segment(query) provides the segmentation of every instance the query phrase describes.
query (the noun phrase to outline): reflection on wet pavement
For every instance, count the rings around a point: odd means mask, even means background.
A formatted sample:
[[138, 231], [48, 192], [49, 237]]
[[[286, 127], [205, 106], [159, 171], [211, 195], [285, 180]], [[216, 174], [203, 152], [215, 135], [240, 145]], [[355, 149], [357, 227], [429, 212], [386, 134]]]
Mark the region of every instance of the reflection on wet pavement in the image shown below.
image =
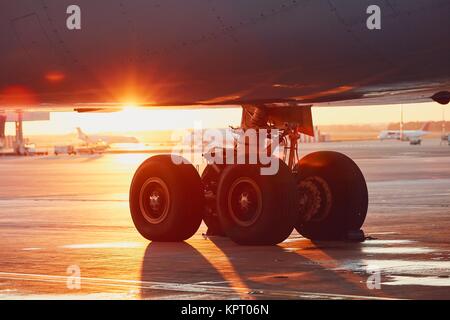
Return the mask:
[[[207, 228], [203, 225], [196, 235], [186, 243], [149, 243], [137, 233], [129, 216], [127, 193], [133, 171], [146, 156], [142, 155], [111, 155], [99, 157], [0, 159], [1, 187], [0, 192], [0, 231], [2, 238], [0, 249], [0, 299], [272, 299], [376, 299], [397, 298], [450, 299], [450, 196], [450, 173], [448, 169], [450, 150], [424, 146], [415, 154], [396, 158], [394, 150], [374, 144], [373, 150], [366, 146], [345, 149], [345, 145], [329, 144], [328, 146], [353, 156], [367, 177], [371, 200], [365, 232], [374, 239], [361, 243], [330, 242], [314, 243], [294, 232], [286, 242], [277, 247], [239, 247], [226, 238], [202, 237]], [[69, 266], [79, 266], [81, 285], [79, 289], [68, 289]], [[381, 288], [371, 291], [366, 283], [374, 273], [379, 272]], [[395, 152], [403, 152], [404, 145], [399, 145]]]

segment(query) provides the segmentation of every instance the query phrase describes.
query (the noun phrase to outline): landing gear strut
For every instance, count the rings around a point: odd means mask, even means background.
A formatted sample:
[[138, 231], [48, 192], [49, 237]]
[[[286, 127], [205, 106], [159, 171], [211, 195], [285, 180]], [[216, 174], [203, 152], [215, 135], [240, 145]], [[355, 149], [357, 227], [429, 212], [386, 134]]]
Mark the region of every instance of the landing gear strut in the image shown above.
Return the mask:
[[[352, 232], [359, 231], [366, 217], [368, 205], [368, 193], [364, 177], [355, 163], [345, 155], [334, 152], [316, 152], [298, 160], [299, 123], [289, 124], [270, 120], [271, 109], [256, 109], [248, 122], [243, 117], [243, 128], [255, 128], [282, 128], [279, 138], [285, 145], [285, 157], [287, 164], [278, 158], [278, 171], [272, 175], [261, 175], [262, 164], [238, 164], [210, 163], [200, 177], [194, 167], [185, 160], [179, 158], [174, 162], [174, 156], [158, 156], [150, 158], [141, 165], [135, 174], [130, 190], [130, 208], [132, 217], [138, 231], [146, 238], [153, 241], [183, 241], [194, 235], [203, 220], [208, 227], [208, 235], [217, 235], [226, 236], [238, 244], [247, 245], [275, 245], [285, 240], [295, 228], [301, 235], [312, 240], [343, 240]], [[288, 113], [284, 114], [277, 109], [275, 115], [292, 118], [292, 114]], [[267, 148], [272, 155], [271, 144]], [[221, 149], [224, 155], [227, 149]]]

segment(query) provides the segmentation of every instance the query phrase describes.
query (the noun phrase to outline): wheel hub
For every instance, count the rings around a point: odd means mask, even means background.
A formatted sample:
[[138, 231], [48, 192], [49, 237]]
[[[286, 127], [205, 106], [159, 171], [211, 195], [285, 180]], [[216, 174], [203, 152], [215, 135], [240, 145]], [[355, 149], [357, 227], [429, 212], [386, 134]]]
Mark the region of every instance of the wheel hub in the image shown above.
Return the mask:
[[319, 177], [315, 176], [313, 177], [309, 177], [303, 181], [299, 182], [298, 186], [300, 197], [299, 201], [301, 218], [301, 222], [311, 222], [309, 221], [318, 222], [324, 220], [329, 214], [332, 203], [332, 194], [327, 182]]
[[262, 195], [259, 187], [256, 182], [249, 178], [244, 177], [236, 180], [229, 189], [228, 198], [228, 206], [231, 217], [238, 225], [247, 227], [252, 225], [256, 222], [260, 215], [262, 210]]
[[158, 178], [149, 178], [143, 185], [140, 192], [139, 202], [141, 211], [145, 219], [149, 222], [153, 224], [158, 224], [165, 220], [168, 214], [170, 205], [170, 197], [168, 188], [165, 182]]
[[155, 211], [156, 211], [160, 210], [161, 204], [161, 196], [159, 192], [157, 191], [153, 191], [149, 198], [150, 204], [151, 209]]
[[240, 195], [239, 203], [241, 210], [246, 211], [248, 211], [250, 206], [252, 203], [250, 199], [248, 198], [250, 197], [248, 193], [246, 192], [245, 192]]

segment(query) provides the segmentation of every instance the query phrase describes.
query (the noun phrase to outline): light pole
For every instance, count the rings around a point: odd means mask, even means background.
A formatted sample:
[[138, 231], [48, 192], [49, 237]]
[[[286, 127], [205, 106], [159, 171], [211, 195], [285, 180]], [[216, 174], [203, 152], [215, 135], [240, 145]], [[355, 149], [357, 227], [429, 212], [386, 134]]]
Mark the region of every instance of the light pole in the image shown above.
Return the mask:
[[447, 136], [446, 127], [445, 109], [445, 106], [442, 106], [442, 133], [441, 144], [449, 141], [449, 137]]
[[401, 104], [401, 113], [400, 130], [400, 141], [403, 141], [404, 139], [404, 133], [403, 135], [404, 129], [404, 119], [403, 108], [403, 104]]

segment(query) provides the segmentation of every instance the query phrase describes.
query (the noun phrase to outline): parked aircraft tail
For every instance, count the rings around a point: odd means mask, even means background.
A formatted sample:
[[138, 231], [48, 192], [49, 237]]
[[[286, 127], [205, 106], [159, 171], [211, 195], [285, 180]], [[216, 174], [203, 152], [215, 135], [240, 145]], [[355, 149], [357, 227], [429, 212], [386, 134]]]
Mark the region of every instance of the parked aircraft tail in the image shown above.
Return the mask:
[[431, 123], [432, 122], [428, 122], [424, 124], [421, 130], [424, 131], [430, 131]]
[[77, 127], [78, 137], [81, 140], [86, 141], [88, 140], [88, 136], [84, 133], [83, 132], [81, 129], [82, 128]]

